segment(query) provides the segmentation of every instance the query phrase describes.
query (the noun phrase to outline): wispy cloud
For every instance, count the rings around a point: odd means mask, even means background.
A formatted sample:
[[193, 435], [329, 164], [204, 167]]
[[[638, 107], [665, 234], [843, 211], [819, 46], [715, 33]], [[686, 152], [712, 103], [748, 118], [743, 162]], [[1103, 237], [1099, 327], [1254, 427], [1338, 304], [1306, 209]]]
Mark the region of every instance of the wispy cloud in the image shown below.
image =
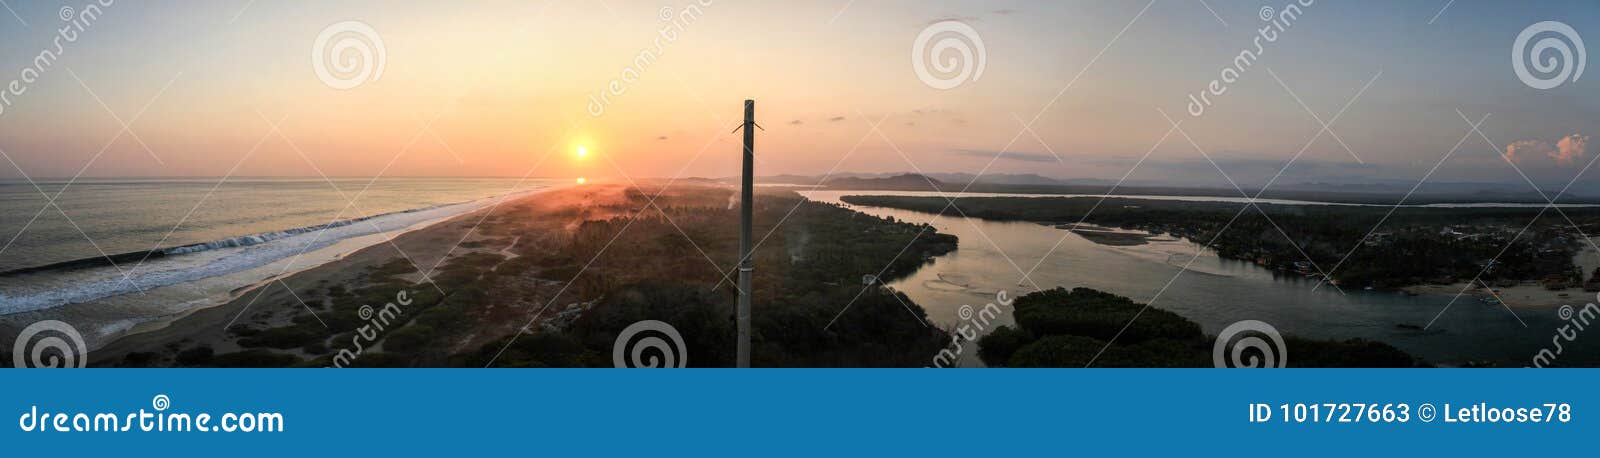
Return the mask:
[[[999, 159], [1027, 162], [1058, 163], [1056, 158], [1048, 154], [1024, 152], [1012, 152], [1008, 151], [1001, 155]], [[997, 152], [993, 151], [973, 150], [956, 150], [948, 153], [954, 155], [987, 159], [991, 159], [995, 157]]]
[[950, 16], [944, 17], [936, 18], [927, 22], [925, 25], [930, 25], [947, 21], [970, 22], [980, 21], [981, 17], [971, 16]]
[[[1213, 157], [1211, 162], [1204, 159], [1149, 159], [1140, 164], [1140, 170], [1162, 170], [1170, 172], [1190, 172], [1199, 171], [1203, 175], [1220, 177], [1215, 169], [1220, 168], [1231, 176], [1274, 175], [1281, 170], [1286, 172], [1286, 176], [1308, 176], [1318, 174], [1369, 174], [1383, 169], [1379, 165], [1370, 163], [1358, 163], [1351, 161], [1327, 161], [1302, 158], [1294, 162], [1289, 169], [1284, 169], [1288, 159], [1281, 158], [1231, 157]], [[1130, 167], [1137, 163], [1137, 158], [1095, 158], [1079, 159], [1074, 162], [1103, 166], [1120, 167]]]
[[1546, 154], [1553, 150], [1552, 146], [1547, 142], [1540, 140], [1519, 140], [1511, 143], [1507, 145], [1504, 155], [1508, 160], [1518, 163], [1524, 163], [1535, 157]]

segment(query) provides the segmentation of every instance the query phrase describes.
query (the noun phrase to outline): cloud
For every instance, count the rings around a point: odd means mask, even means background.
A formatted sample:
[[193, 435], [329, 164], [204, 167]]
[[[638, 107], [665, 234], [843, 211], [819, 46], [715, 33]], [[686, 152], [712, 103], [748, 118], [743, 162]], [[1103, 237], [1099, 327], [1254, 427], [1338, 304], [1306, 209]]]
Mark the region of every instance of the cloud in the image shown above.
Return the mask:
[[[1051, 163], [1055, 163], [1059, 162], [1056, 157], [1048, 154], [1009, 151], [1001, 155], [1000, 159], [1028, 162]], [[987, 159], [994, 159], [997, 153], [993, 151], [971, 150], [959, 150], [950, 152], [949, 154]]]
[[931, 25], [946, 21], [967, 22], [973, 22], [980, 21], [981, 17], [971, 16], [949, 16], [947, 17], [937, 18], [927, 22], [926, 25]]
[[1555, 151], [1548, 153], [1550, 157], [1556, 160], [1558, 164], [1565, 166], [1570, 166], [1582, 159], [1586, 158], [1588, 154], [1588, 148], [1590, 141], [1590, 136], [1578, 134], [1574, 134], [1563, 138], [1557, 142]]
[[1516, 163], [1524, 163], [1532, 158], [1550, 154], [1555, 150], [1549, 143], [1541, 140], [1520, 140], [1507, 145], [1504, 155], [1507, 160]]
[[1571, 166], [1587, 157], [1591, 136], [1579, 134], [1572, 134], [1558, 140], [1553, 144], [1543, 140], [1519, 140], [1508, 145], [1504, 154], [1505, 158], [1515, 163], [1523, 164], [1546, 157], [1554, 161], [1559, 166]]
[[836, 116], [829, 119], [829, 122], [838, 122], [843, 121], [847, 118], [843, 116]]
[[1200, 159], [1150, 159], [1141, 163], [1134, 158], [1120, 157], [1109, 157], [1105, 158], [1094, 158], [1074, 159], [1074, 163], [1081, 163], [1115, 167], [1130, 167], [1137, 165], [1142, 169], [1159, 169], [1171, 171], [1199, 171], [1220, 178], [1215, 169], [1220, 168], [1230, 175], [1276, 175], [1280, 171], [1290, 174], [1369, 174], [1380, 170], [1380, 166], [1373, 163], [1358, 163], [1351, 161], [1324, 161], [1309, 159], [1298, 159], [1292, 165], [1284, 158], [1238, 157], [1214, 157], [1210, 160]]

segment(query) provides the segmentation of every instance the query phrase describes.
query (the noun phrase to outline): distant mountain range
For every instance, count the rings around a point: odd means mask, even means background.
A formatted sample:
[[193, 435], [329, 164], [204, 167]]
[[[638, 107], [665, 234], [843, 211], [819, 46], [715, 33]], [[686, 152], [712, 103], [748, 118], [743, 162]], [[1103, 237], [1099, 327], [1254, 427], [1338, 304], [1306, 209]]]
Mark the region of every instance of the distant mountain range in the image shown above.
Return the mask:
[[[1061, 179], [1032, 174], [985, 174], [981, 176], [968, 173], [836, 173], [825, 177], [792, 174], [757, 177], [757, 183], [815, 186], [821, 183], [823, 188], [848, 190], [955, 191], [1032, 194], [1103, 194], [1109, 192], [1120, 195], [1169, 195], [1223, 197], [1240, 197], [1239, 190], [1229, 187], [1197, 185], [1175, 185], [1152, 182], [1124, 182], [1119, 185], [1114, 179]], [[1392, 180], [1379, 180], [1365, 183], [1337, 183], [1315, 182], [1276, 184], [1262, 194], [1261, 198], [1358, 203], [1393, 204], [1404, 199], [1406, 204], [1495, 202], [1545, 204], [1543, 197], [1529, 187], [1507, 184], [1442, 182], [1425, 184], [1413, 190], [1417, 183]], [[1568, 192], [1560, 199], [1561, 203], [1600, 203], [1600, 199]], [[725, 183], [738, 183], [738, 178], [723, 178], [716, 180]], [[1245, 192], [1254, 195], [1260, 188], [1246, 187]], [[1558, 190], [1544, 190], [1544, 194], [1554, 196]]]
[[886, 189], [909, 190], [938, 191], [950, 187], [944, 181], [930, 176], [915, 174], [902, 174], [898, 175], [877, 178], [859, 177], [844, 177], [830, 178], [824, 182], [825, 187], [839, 189]]
[[[839, 183], [870, 183], [863, 180], [886, 179], [908, 177], [926, 184], [922, 176], [947, 184], [966, 185], [970, 183], [1016, 185], [1113, 185], [1115, 180], [1095, 179], [1057, 179], [1034, 174], [987, 174], [980, 176], [968, 173], [929, 173], [925, 175], [910, 173], [836, 173], [828, 176], [824, 184]], [[782, 184], [817, 185], [822, 177], [786, 174], [770, 176], [757, 177], [757, 183]], [[735, 182], [736, 178], [723, 178], [724, 181]]]

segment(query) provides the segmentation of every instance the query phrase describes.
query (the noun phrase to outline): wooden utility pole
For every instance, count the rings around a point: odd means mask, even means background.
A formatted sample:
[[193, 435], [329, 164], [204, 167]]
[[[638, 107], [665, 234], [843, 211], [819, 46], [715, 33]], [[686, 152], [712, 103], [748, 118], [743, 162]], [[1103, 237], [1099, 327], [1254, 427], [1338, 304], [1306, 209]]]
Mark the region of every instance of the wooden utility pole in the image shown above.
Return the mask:
[[753, 158], [754, 128], [758, 127], [754, 119], [754, 100], [746, 100], [744, 104], [744, 119], [743, 157], [741, 191], [741, 209], [740, 250], [741, 256], [739, 264], [738, 295], [736, 310], [737, 334], [736, 360], [738, 368], [750, 368], [751, 334], [751, 304], [753, 265], [752, 227], [753, 215]]

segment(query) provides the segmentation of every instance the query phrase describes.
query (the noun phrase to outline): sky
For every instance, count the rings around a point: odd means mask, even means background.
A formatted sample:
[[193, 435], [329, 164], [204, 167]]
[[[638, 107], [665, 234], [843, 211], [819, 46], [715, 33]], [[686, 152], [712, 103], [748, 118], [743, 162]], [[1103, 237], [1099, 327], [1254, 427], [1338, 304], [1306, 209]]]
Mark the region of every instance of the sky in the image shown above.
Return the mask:
[[[1524, 178], [1559, 190], [1600, 152], [1587, 138], [1600, 132], [1600, 74], [1563, 78], [1552, 88], [1536, 88], [1517, 73], [1512, 58], [1519, 33], [1546, 20], [1567, 24], [1578, 37], [1600, 37], [1600, 6], [1592, 2], [1404, 1], [1314, 1], [1286, 23], [1287, 1], [710, 1], [280, 2], [276, 1], [116, 2], [86, 22], [87, 2], [7, 1], [0, 19], [0, 137], [0, 178], [167, 176], [361, 176], [716, 177], [737, 175], [742, 100], [757, 99], [757, 172], [762, 175], [855, 172], [1033, 173], [1058, 178], [1092, 178], [1147, 183], [1259, 186], [1282, 172], [1281, 183], [1468, 182], [1523, 184]], [[1265, 13], [1284, 26], [1196, 117], [1190, 101], [1257, 42]], [[59, 49], [59, 57], [41, 71], [27, 72], [41, 51]], [[937, 73], [952, 58], [968, 75]], [[919, 34], [944, 29], [919, 49]], [[58, 48], [63, 26], [77, 33]], [[918, 59], [934, 76], [918, 76]]]

